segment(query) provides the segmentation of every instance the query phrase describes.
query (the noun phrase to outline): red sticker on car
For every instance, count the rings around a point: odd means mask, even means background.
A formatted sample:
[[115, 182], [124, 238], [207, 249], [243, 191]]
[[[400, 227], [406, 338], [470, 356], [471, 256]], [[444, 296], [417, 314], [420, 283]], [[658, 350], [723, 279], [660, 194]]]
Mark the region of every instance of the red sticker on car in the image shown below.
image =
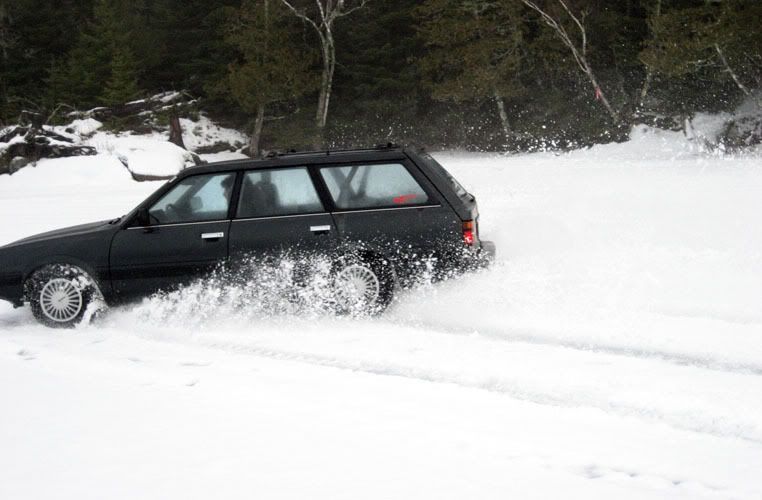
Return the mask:
[[407, 194], [405, 195], [398, 196], [392, 199], [395, 204], [405, 204], [410, 202], [414, 200], [417, 196], [416, 194]]

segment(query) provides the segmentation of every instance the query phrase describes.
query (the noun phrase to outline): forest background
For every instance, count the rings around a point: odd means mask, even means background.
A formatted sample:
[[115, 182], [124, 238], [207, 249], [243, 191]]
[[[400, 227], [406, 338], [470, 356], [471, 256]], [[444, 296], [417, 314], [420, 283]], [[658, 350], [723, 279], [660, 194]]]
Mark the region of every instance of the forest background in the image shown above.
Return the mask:
[[[319, 147], [350, 147], [392, 142], [442, 148], [500, 151], [523, 151], [544, 148], [564, 149], [626, 139], [633, 124], [644, 123], [677, 130], [685, 127], [696, 113], [729, 111], [762, 88], [762, 3], [758, 0], [56, 0], [0, 0], [0, 126], [17, 123], [20, 115], [30, 111], [44, 117], [47, 124], [65, 123], [72, 111], [118, 105], [164, 91], [183, 90], [194, 103], [182, 113], [204, 112], [219, 122], [246, 132], [251, 139], [246, 152], [257, 156], [262, 150]], [[139, 124], [115, 120], [106, 125], [114, 129], [135, 129]]]

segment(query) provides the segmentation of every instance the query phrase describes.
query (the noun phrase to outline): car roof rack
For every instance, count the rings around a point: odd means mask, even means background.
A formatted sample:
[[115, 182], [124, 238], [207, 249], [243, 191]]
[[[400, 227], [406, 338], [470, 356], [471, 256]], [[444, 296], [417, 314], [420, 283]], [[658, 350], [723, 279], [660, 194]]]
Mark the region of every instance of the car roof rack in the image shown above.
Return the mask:
[[264, 157], [267, 159], [273, 159], [281, 157], [302, 156], [314, 156], [321, 155], [330, 156], [339, 154], [367, 153], [372, 152], [383, 151], [402, 150], [401, 146], [390, 142], [391, 143], [381, 144], [371, 148], [332, 149], [326, 150], [301, 151], [289, 150], [284, 152], [280, 151], [271, 151]]

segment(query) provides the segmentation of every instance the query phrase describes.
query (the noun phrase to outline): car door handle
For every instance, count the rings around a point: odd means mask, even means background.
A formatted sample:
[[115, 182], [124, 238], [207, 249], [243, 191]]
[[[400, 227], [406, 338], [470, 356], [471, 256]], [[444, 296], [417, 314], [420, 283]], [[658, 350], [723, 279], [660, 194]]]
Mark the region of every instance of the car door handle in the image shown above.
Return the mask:
[[328, 225], [322, 225], [320, 226], [312, 226], [310, 227], [310, 231], [316, 234], [318, 234], [330, 232], [332, 226]]
[[203, 233], [200, 237], [204, 240], [216, 240], [220, 239], [224, 237], [224, 232], [218, 232], [214, 233]]

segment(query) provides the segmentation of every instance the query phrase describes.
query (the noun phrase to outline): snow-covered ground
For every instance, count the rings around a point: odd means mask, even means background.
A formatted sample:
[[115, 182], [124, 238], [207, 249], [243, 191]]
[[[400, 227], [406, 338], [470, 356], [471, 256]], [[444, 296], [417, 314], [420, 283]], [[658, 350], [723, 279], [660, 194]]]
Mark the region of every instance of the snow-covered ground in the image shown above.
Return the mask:
[[[382, 319], [354, 319], [319, 316], [266, 316], [257, 308], [236, 312], [210, 307], [194, 288], [179, 295], [184, 302], [156, 299], [114, 310], [99, 324], [62, 332], [36, 326], [29, 311], [0, 303], [0, 498], [666, 498], [762, 498], [762, 293], [762, 154], [728, 158], [703, 152], [679, 134], [638, 129], [629, 143], [558, 155], [545, 153], [511, 157], [446, 152], [437, 156], [480, 200], [482, 235], [496, 241], [500, 257], [492, 269], [454, 281], [405, 292]], [[0, 244], [44, 230], [123, 214], [160, 184], [135, 182], [114, 156], [47, 161], [0, 180]]]

